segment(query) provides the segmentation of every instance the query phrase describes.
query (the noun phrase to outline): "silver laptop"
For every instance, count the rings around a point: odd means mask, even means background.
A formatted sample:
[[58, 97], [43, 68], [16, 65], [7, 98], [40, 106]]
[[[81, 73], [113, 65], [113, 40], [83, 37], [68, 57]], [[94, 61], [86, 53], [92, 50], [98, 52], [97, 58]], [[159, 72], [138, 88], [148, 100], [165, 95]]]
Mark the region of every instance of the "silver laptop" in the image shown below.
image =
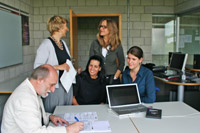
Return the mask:
[[127, 84], [113, 85], [107, 85], [106, 87], [107, 95], [108, 99], [109, 107], [110, 108], [120, 116], [130, 115], [130, 114], [138, 112], [145, 112], [147, 109], [148, 108], [141, 103], [141, 102], [139, 93], [137, 84], [135, 83], [131, 84]]

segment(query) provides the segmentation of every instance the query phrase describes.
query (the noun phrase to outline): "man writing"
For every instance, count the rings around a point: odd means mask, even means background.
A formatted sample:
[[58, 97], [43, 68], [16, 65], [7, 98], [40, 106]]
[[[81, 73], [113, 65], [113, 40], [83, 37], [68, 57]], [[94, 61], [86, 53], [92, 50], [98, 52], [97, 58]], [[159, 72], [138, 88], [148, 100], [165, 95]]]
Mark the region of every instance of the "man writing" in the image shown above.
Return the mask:
[[[40, 133], [68, 133], [72, 132], [75, 133], [80, 131], [83, 127], [83, 123], [81, 122], [76, 122], [70, 125], [69, 124], [68, 122], [61, 118], [57, 116], [55, 116], [45, 112], [41, 98], [41, 96], [43, 97], [47, 97], [49, 92], [54, 92], [55, 90], [55, 86], [57, 82], [58, 78], [58, 75], [55, 69], [51, 66], [46, 64], [47, 65], [42, 65], [35, 69], [32, 74], [30, 79], [27, 79], [16, 88], [7, 101], [4, 108], [2, 124], [2, 133], [26, 133], [30, 132], [31, 133], [35, 132]], [[62, 126], [64, 123], [68, 125], [67, 127], [61, 126], [62, 127], [57, 127], [45, 126], [49, 123], [49, 119], [57, 126], [59, 122]], [[42, 120], [43, 122], [46, 125], [42, 125]]]

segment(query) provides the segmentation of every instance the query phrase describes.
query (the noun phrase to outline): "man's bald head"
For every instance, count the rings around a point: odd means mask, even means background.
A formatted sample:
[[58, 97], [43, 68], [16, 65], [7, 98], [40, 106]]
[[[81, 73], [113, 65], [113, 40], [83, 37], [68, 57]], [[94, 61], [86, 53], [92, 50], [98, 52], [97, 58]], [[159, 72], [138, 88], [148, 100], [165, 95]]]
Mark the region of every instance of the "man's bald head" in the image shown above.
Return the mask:
[[30, 81], [34, 87], [34, 90], [35, 88], [37, 94], [43, 97], [47, 97], [49, 92], [54, 92], [56, 88], [55, 87], [58, 80], [58, 75], [56, 71], [51, 65], [45, 64], [40, 66], [35, 69], [34, 70], [31, 76]]
[[31, 78], [36, 80], [39, 79], [45, 79], [49, 76], [51, 75], [58, 76], [57, 72], [56, 71], [51, 65], [45, 64], [43, 65], [42, 65], [38, 67], [35, 69], [34, 70], [32, 74], [31, 73]]

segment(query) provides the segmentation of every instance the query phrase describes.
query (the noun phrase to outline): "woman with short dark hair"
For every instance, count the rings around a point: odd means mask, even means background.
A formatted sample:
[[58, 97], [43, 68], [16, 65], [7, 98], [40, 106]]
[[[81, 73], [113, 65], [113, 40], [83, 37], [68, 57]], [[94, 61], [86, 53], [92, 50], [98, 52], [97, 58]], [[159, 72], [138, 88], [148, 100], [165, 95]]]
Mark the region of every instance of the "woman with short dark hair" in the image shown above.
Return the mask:
[[76, 84], [74, 84], [73, 89], [74, 87], [73, 105], [95, 104], [102, 104], [106, 102], [106, 84], [104, 72], [103, 62], [100, 56], [94, 55], [95, 56], [91, 56], [87, 64], [85, 71], [81, 72], [81, 74], [76, 76]]

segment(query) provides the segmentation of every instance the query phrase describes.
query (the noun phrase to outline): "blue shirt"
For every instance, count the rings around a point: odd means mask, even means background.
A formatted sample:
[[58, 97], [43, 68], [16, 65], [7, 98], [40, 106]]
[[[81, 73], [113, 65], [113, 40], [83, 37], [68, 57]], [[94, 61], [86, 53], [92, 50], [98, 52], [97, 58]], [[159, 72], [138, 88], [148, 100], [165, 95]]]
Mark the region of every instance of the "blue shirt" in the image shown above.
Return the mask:
[[122, 83], [125, 84], [133, 83], [137, 83], [138, 87], [141, 100], [141, 102], [146, 103], [152, 103], [154, 102], [156, 98], [155, 93], [155, 84], [153, 75], [152, 71], [147, 68], [145, 68], [145, 67], [141, 65], [141, 66], [136, 76], [136, 78], [134, 82], [133, 82], [131, 77], [130, 74], [130, 69], [127, 67], [124, 71], [122, 75]]

